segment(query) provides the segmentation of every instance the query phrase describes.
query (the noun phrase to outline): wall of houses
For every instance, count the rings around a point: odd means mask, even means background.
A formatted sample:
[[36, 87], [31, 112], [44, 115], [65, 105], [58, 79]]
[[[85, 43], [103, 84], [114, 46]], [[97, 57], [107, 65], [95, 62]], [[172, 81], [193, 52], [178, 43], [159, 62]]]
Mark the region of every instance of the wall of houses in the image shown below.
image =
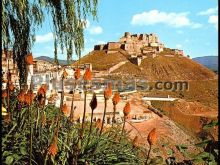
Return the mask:
[[55, 69], [56, 66], [52, 63], [47, 61], [41, 60], [36, 60], [35, 58], [34, 62], [33, 67], [34, 72], [44, 72]]

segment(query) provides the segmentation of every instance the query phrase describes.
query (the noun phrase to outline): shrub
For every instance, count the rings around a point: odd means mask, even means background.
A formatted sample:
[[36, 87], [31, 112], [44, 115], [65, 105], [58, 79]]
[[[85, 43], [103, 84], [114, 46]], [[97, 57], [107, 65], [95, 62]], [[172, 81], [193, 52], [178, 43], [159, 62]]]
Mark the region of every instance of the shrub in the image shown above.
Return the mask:
[[116, 163], [125, 164], [143, 164], [144, 160], [144, 157], [140, 157], [141, 150], [137, 147], [133, 147], [132, 143], [127, 132], [122, 133], [121, 125], [115, 123], [114, 126], [108, 127], [104, 127], [101, 135], [100, 130], [95, 124], [92, 125], [92, 129], [90, 131], [91, 122], [84, 122], [84, 130], [82, 130], [81, 123], [70, 119], [74, 116], [68, 116], [61, 111], [61, 109], [49, 104], [46, 106], [39, 106], [40, 102], [38, 97], [36, 95], [31, 105], [20, 102], [16, 99], [17, 94], [15, 91], [11, 96], [10, 102], [11, 106], [10, 113], [10, 120], [6, 120], [8, 116], [4, 116], [2, 131], [2, 162], [5, 164], [63, 164], [118, 164]]

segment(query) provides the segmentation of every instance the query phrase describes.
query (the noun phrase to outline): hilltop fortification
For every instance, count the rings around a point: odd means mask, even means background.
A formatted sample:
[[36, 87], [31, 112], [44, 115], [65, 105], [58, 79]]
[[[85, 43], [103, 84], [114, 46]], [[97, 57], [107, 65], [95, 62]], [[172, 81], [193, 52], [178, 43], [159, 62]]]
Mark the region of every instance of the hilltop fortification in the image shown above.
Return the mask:
[[130, 34], [129, 32], [125, 32], [124, 36], [121, 37], [118, 42], [109, 42], [106, 44], [95, 45], [94, 48], [94, 50], [106, 50], [108, 54], [109, 53], [114, 53], [118, 50], [116, 49], [122, 49], [126, 51], [131, 55], [136, 55], [150, 53], [158, 53], [163, 51], [164, 49], [164, 44], [160, 42], [158, 37], [157, 35], [153, 33], [149, 34]]
[[179, 55], [183, 56], [184, 55], [183, 50], [166, 48], [163, 43], [160, 42], [158, 37], [157, 35], [153, 33], [149, 34], [130, 34], [129, 32], [125, 32], [124, 36], [121, 37], [118, 42], [107, 42], [107, 44], [103, 44], [95, 45], [94, 48], [95, 51], [104, 51], [108, 54], [116, 53], [120, 51], [121, 50], [123, 50], [127, 52], [129, 56], [129, 61], [134, 64], [139, 65], [140, 65], [143, 59], [149, 57], [150, 57], [154, 58], [160, 54], [170, 54], [167, 56], [172, 56]]

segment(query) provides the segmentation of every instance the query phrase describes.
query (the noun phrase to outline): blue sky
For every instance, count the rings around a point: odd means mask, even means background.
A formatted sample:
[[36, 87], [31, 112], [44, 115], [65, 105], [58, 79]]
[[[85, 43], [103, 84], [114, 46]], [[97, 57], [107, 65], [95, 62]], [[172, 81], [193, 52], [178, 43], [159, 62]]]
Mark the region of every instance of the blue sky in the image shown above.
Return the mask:
[[[98, 21], [93, 21], [92, 18], [88, 18], [87, 28], [85, 30], [85, 49], [82, 53], [82, 55], [86, 55], [90, 51], [92, 51], [95, 44], [105, 43], [109, 41], [118, 41], [121, 36], [123, 36], [126, 31], [133, 33], [156, 33], [162, 43], [164, 43], [166, 47], [173, 48], [183, 49], [186, 54], [195, 57], [213, 55], [218, 55], [218, 0], [137, 0], [100, 0], [98, 6]], [[45, 22], [42, 27], [36, 33], [36, 41], [33, 50], [34, 57], [43, 56], [55, 57], [54, 56], [53, 38], [51, 24], [48, 17], [46, 17]], [[61, 59], [66, 59], [66, 51], [63, 52], [59, 51], [58, 58]], [[77, 59], [76, 55], [73, 55], [73, 59]]]

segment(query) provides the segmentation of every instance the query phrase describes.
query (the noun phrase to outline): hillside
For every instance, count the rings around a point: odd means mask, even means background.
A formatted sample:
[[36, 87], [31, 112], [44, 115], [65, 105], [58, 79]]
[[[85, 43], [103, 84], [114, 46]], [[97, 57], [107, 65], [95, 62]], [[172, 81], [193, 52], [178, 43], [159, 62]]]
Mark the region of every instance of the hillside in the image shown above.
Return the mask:
[[[105, 50], [98, 51], [100, 50], [95, 50], [91, 52], [87, 55], [81, 58], [80, 61], [81, 64], [86, 63], [92, 63], [93, 70], [101, 71], [109, 69], [119, 63], [123, 61], [127, 61], [125, 64], [116, 69], [111, 72], [111, 74], [119, 74], [141, 78], [145, 78], [150, 81], [163, 80], [205, 80], [214, 79], [216, 76], [216, 74], [207, 68], [200, 64], [186, 57], [181, 56], [168, 57], [163, 55], [170, 55], [165, 52], [161, 53], [154, 58], [150, 57], [144, 58], [139, 66], [136, 65], [130, 62], [128, 58], [129, 56], [127, 52], [120, 49], [115, 53], [107, 54]], [[80, 62], [78, 61], [73, 64], [74, 66]]]
[[121, 50], [118, 52], [110, 54], [106, 54], [106, 51], [93, 51], [89, 53], [89, 54], [85, 56], [80, 59], [80, 62], [78, 61], [72, 64], [74, 65], [88, 63], [92, 63], [92, 67], [93, 69], [98, 71], [103, 70], [109, 69], [111, 67], [123, 61], [127, 61], [127, 57], [126, 59], [127, 53], [124, 51]]
[[193, 58], [193, 60], [205, 66], [210, 69], [215, 70], [213, 71], [218, 71], [218, 56], [206, 56], [202, 57], [199, 57]]
[[[36, 57], [35, 59], [47, 61], [49, 62], [54, 63], [54, 58], [49, 57], [45, 56], [39, 56], [41, 57]], [[59, 64], [62, 65], [67, 65], [67, 63], [68, 65], [67, 60], [60, 60], [58, 59]]]
[[137, 66], [130, 65], [126, 64], [122, 66], [113, 72], [115, 73], [130, 74], [132, 74], [137, 77], [144, 77], [148, 79], [149, 81], [162, 80], [201, 80], [212, 79], [214, 78], [216, 74], [212, 72], [212, 71], [201, 65], [188, 58], [184, 57], [166, 57], [162, 55], [159, 56], [154, 58], [147, 58], [143, 59], [141, 64], [138, 68], [140, 69], [140, 72], [136, 71], [134, 75], [133, 73], [136, 69], [137, 70]]

